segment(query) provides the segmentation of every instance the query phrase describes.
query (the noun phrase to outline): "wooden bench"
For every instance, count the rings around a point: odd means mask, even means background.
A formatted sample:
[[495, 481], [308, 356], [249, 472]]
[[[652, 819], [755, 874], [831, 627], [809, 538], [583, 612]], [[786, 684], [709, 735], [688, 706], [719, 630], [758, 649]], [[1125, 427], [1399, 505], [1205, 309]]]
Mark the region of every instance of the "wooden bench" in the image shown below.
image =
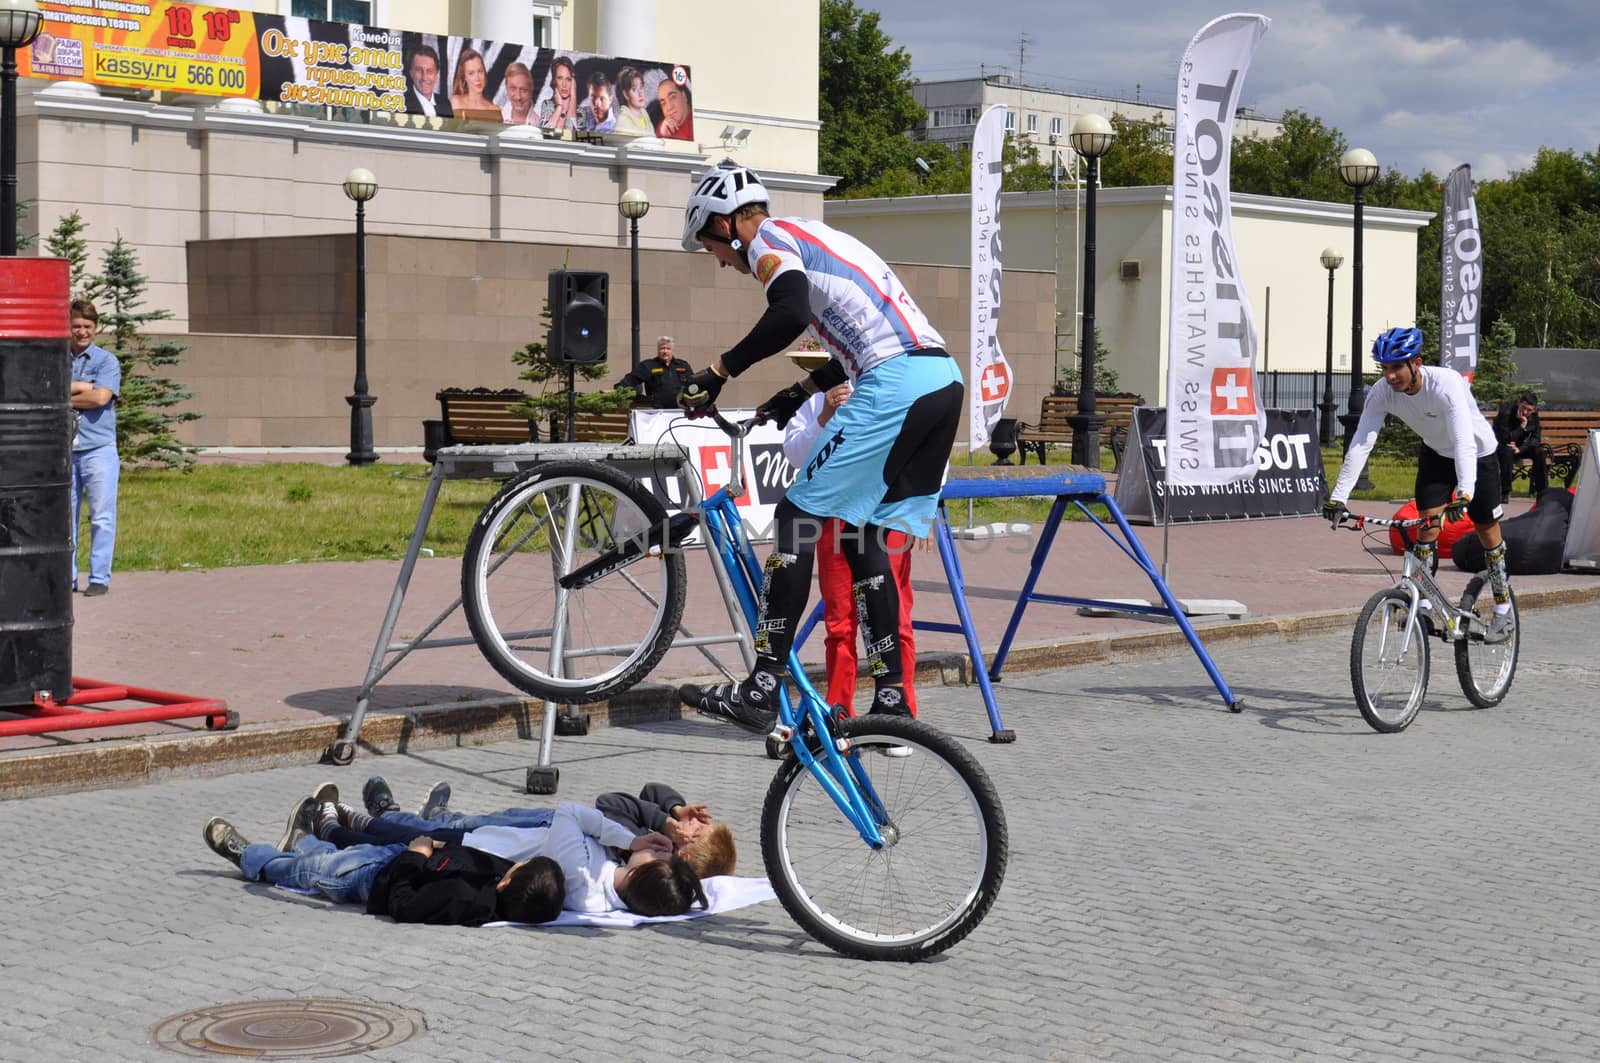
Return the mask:
[[514, 389], [497, 390], [486, 388], [463, 389], [447, 388], [435, 393], [440, 404], [441, 418], [439, 422], [424, 422], [425, 438], [429, 445], [424, 456], [431, 460], [431, 451], [440, 446], [514, 444], [537, 441], [536, 423], [525, 416], [512, 413], [510, 409], [528, 398], [524, 392]]
[[[1047, 446], [1057, 443], [1070, 445], [1073, 433], [1067, 419], [1077, 413], [1077, 396], [1046, 395], [1042, 400], [1038, 422], [1019, 424], [1017, 443], [1021, 456], [1020, 462], [1025, 465], [1029, 451], [1037, 455], [1041, 465], [1046, 463]], [[1120, 458], [1121, 450], [1130, 429], [1134, 407], [1145, 405], [1142, 396], [1118, 395], [1114, 396], [1095, 396], [1095, 414], [1103, 419], [1102, 429], [1115, 458]]]
[[[1600, 429], [1600, 409], [1576, 410], [1545, 409], [1538, 410], [1542, 440], [1548, 470], [1552, 478], [1559, 475], [1565, 486], [1570, 487], [1577, 476], [1589, 435], [1590, 430]], [[1523, 460], [1518, 462], [1513, 472], [1514, 477], [1525, 477], [1528, 473]]]
[[[590, 413], [579, 410], [574, 414], [574, 442], [625, 442], [632, 436], [628, 409], [599, 413]], [[553, 412], [550, 418], [551, 442], [565, 442], [565, 411]]]

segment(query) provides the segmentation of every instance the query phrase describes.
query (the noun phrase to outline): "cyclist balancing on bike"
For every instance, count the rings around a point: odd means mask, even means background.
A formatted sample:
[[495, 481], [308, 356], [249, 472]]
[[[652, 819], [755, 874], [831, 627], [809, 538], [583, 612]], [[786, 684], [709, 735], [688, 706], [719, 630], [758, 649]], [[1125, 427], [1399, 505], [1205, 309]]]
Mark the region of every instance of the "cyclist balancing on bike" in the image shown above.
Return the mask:
[[763, 733], [771, 729], [794, 635], [810, 593], [814, 554], [824, 521], [835, 517], [846, 527], [839, 541], [851, 571], [863, 638], [876, 688], [870, 712], [906, 715], [902, 653], [898, 633], [898, 596], [885, 543], [887, 529], [922, 538], [931, 532], [943, 472], [957, 432], [965, 392], [960, 369], [894, 272], [874, 252], [850, 236], [815, 220], [768, 216], [768, 193], [755, 172], [726, 160], [706, 173], [687, 202], [683, 247], [709, 250], [721, 265], [755, 277], [765, 288], [768, 309], [747, 335], [706, 369], [689, 378], [678, 401], [691, 415], [712, 405], [728, 379], [790, 346], [808, 327], [834, 358], [800, 383], [785, 388], [759, 407], [758, 414], [784, 425], [811, 395], [849, 380], [855, 390], [819, 437], [774, 515], [775, 547], [766, 563], [755, 635], [756, 667], [741, 683], [679, 688], [683, 702], [700, 712]]
[[1421, 436], [1415, 492], [1419, 515], [1428, 522], [1420, 529], [1414, 552], [1420, 562], [1431, 568], [1441, 528], [1440, 513], [1452, 521], [1467, 513], [1483, 546], [1495, 605], [1486, 643], [1503, 643], [1513, 631], [1505, 546], [1499, 523], [1502, 512], [1496, 438], [1471, 391], [1469, 382], [1455, 370], [1422, 365], [1420, 350], [1424, 334], [1417, 328], [1396, 327], [1383, 332], [1374, 343], [1373, 354], [1384, 378], [1372, 386], [1337, 479], [1321, 512], [1336, 527], [1350, 515], [1345, 503], [1375, 443], [1386, 414], [1393, 414]]

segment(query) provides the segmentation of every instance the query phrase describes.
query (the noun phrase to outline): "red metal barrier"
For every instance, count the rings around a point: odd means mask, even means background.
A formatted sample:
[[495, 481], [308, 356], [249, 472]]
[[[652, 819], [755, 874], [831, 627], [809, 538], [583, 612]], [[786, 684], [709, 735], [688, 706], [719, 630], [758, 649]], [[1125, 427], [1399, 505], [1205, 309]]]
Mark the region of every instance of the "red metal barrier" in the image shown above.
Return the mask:
[[[186, 718], [204, 717], [207, 729], [234, 729], [238, 724], [237, 714], [227, 709], [226, 701], [218, 699], [202, 699], [186, 695], [73, 676], [73, 695], [63, 700], [37, 699], [30, 706], [0, 707], [0, 711], [22, 715], [22, 720], [0, 720], [0, 737], [49, 733], [66, 730], [101, 727]], [[145, 707], [105, 710], [84, 707], [124, 701], [146, 702]]]

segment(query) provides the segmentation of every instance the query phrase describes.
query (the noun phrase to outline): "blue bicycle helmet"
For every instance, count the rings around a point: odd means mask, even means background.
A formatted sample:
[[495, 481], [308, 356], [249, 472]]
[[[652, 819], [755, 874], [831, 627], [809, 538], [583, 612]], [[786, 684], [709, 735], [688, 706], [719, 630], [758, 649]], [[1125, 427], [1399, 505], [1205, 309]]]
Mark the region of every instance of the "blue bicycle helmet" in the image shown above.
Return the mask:
[[1372, 354], [1376, 362], [1380, 364], [1407, 361], [1420, 355], [1424, 337], [1421, 330], [1413, 327], [1396, 327], [1387, 330], [1378, 337], [1373, 345]]

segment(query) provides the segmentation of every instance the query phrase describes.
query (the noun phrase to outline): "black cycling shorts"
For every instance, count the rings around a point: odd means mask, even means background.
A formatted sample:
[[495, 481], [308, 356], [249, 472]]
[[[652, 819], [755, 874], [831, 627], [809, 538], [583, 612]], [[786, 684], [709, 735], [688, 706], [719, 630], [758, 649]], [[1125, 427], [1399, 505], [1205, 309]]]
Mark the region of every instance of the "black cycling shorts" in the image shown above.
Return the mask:
[[[1419, 448], [1415, 495], [1419, 512], [1446, 506], [1458, 484], [1454, 459], [1440, 454], [1423, 443]], [[1503, 512], [1498, 458], [1494, 453], [1478, 460], [1476, 485], [1467, 513], [1476, 524], [1490, 524], [1501, 519]]]

